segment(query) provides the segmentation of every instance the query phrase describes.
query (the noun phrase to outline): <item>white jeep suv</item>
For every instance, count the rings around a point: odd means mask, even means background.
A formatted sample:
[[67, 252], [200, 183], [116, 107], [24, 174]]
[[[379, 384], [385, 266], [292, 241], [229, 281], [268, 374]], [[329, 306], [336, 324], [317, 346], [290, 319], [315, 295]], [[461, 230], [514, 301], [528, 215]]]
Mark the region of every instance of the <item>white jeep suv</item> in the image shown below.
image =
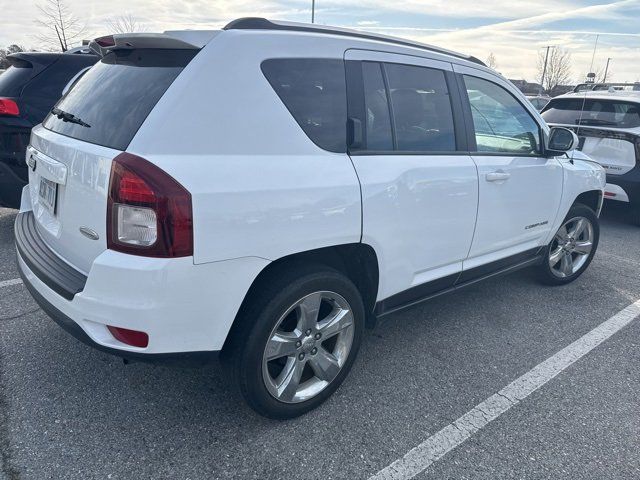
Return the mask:
[[19, 268], [32, 295], [55, 321], [86, 343], [126, 358], [209, 357], [220, 352], [244, 398], [259, 414], [279, 418], [295, 417], [319, 405], [340, 386], [356, 357], [365, 326], [384, 315], [499, 273], [531, 265], [545, 282], [560, 285], [574, 280], [587, 268], [596, 250], [605, 174], [600, 165], [568, 156], [578, 141], [567, 129], [549, 130], [532, 105], [512, 84], [474, 58], [408, 41], [338, 29], [249, 18], [234, 21], [221, 31], [192, 31], [102, 37], [92, 45], [105, 56], [68, 91], [42, 125], [34, 129], [27, 155], [31, 175], [15, 225]]
[[542, 110], [542, 117], [551, 125], [570, 128], [578, 135], [580, 143], [578, 149], [605, 168], [607, 178], [604, 199], [626, 203], [629, 207], [635, 223], [640, 225], [640, 83], [634, 84], [584, 84], [577, 86], [573, 92], [552, 99]]

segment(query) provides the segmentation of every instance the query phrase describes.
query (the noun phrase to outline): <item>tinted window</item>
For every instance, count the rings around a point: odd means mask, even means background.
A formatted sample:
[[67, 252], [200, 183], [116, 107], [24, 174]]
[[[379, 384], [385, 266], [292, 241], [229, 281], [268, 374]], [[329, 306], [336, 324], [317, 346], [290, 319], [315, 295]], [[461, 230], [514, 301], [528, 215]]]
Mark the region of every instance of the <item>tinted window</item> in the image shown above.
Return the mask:
[[88, 127], [65, 121], [51, 114], [47, 117], [44, 123], [45, 128], [80, 140], [121, 150], [126, 148], [150, 112], [174, 80], [198, 51], [188, 50], [137, 49], [108, 54], [82, 77], [57, 105], [58, 108], [75, 116], [91, 127]]
[[263, 62], [261, 66], [263, 73], [277, 94], [300, 126], [310, 139], [321, 148], [335, 152], [346, 152], [346, 90], [344, 64], [343, 60], [331, 59], [271, 59]]
[[87, 55], [87, 61], [83, 62], [78, 62], [76, 58], [70, 59], [62, 58], [53, 64], [34, 78], [28, 85], [23, 93], [24, 96], [35, 96], [50, 99], [55, 103], [62, 95], [62, 91], [69, 81], [82, 69], [94, 63], [91, 59], [96, 58], [92, 56]]
[[640, 104], [618, 101], [577, 98], [554, 99], [544, 109], [542, 115], [547, 122], [563, 124], [597, 126], [608, 126], [622, 128], [634, 128], [640, 126]]
[[397, 147], [399, 151], [416, 151], [439, 152], [455, 151], [456, 147], [452, 109], [444, 72], [439, 70], [421, 67], [393, 64], [385, 64], [392, 107]]
[[393, 141], [387, 93], [385, 87], [382, 72], [381, 65], [377, 63], [363, 62], [362, 66], [366, 122], [366, 149], [382, 151], [389, 150], [393, 150]]
[[0, 96], [7, 97], [20, 97], [22, 89], [32, 76], [33, 68], [29, 66], [10, 66], [4, 73], [0, 74]]
[[540, 134], [539, 126], [519, 101], [505, 89], [489, 81], [470, 76], [464, 76], [465, 82], [471, 107], [478, 152], [485, 152], [524, 154], [541, 154]]

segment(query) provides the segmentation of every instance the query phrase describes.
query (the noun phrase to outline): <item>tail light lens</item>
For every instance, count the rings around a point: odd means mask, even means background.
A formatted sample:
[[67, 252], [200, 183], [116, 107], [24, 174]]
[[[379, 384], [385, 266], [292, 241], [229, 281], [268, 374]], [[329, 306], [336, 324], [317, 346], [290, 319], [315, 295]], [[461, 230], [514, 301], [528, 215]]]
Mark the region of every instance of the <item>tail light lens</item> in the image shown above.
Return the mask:
[[167, 258], [193, 256], [193, 231], [191, 195], [186, 189], [164, 171], [141, 157], [127, 153], [122, 153], [113, 160], [111, 172], [107, 212], [107, 245], [109, 249], [140, 256]]
[[18, 116], [20, 113], [17, 103], [13, 100], [6, 98], [0, 98], [0, 115], [14, 116]]

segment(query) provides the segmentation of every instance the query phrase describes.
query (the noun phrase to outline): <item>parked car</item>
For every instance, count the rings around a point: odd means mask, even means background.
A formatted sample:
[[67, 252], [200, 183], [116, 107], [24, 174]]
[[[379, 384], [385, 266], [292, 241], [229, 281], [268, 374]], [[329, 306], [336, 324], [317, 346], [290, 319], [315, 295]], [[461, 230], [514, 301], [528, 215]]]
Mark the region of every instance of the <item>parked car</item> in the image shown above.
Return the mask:
[[549, 124], [571, 128], [580, 138], [579, 149], [604, 167], [607, 173], [606, 199], [629, 204], [635, 223], [640, 224], [640, 84], [595, 84], [587, 90], [583, 85], [576, 87], [576, 91], [553, 99], [543, 110], [542, 116]]
[[541, 95], [527, 95], [526, 97], [529, 102], [537, 109], [535, 110], [541, 111], [546, 105], [550, 100], [552, 98], [547, 95], [539, 94]]
[[532, 266], [547, 284], [562, 285], [577, 279], [589, 265], [598, 245], [604, 171], [597, 163], [567, 157], [577, 144], [577, 136], [565, 128], [549, 129], [525, 97], [505, 79], [472, 57], [404, 40], [334, 28], [249, 18], [236, 20], [220, 31], [113, 36], [95, 40], [105, 57], [86, 73], [31, 135], [29, 185], [15, 225], [19, 269], [34, 298], [55, 321], [87, 344], [129, 359], [204, 358], [219, 354], [247, 403], [259, 413], [274, 418], [292, 418], [320, 405], [339, 387], [353, 364], [366, 327], [375, 319], [496, 274]]
[[0, 206], [18, 208], [20, 204], [20, 195], [28, 180], [27, 167], [25, 160], [26, 149], [32, 127], [42, 122], [56, 102], [60, 99], [64, 87], [78, 72], [93, 65], [98, 59], [97, 55], [91, 54], [21, 52], [10, 55], [6, 58], [12, 66], [0, 76]]

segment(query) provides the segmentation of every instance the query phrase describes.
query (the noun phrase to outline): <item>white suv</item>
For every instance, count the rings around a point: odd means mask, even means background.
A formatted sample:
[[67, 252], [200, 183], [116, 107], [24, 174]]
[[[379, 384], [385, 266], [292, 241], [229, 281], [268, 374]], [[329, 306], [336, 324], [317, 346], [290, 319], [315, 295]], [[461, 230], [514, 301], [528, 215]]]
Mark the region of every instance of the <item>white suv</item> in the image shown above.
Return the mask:
[[549, 124], [571, 128], [579, 137], [579, 150], [603, 166], [607, 174], [607, 182], [604, 199], [627, 203], [636, 224], [640, 225], [640, 83], [633, 84], [586, 84], [578, 85], [573, 92], [552, 99], [542, 110], [542, 116]]
[[345, 30], [241, 18], [220, 31], [130, 35], [101, 38], [94, 45], [105, 57], [82, 77], [33, 132], [29, 149], [30, 183], [24, 190], [16, 230], [19, 268], [33, 296], [53, 319], [86, 343], [126, 358], [207, 357], [219, 352], [248, 403], [263, 415], [280, 418], [298, 416], [325, 401], [346, 377], [360, 345], [365, 325], [384, 315], [501, 272], [532, 265], [546, 283], [565, 284], [584, 272], [596, 251], [605, 173], [596, 163], [567, 157], [578, 141], [569, 129], [550, 130], [526, 98], [509, 82], [473, 58], [421, 44]]

